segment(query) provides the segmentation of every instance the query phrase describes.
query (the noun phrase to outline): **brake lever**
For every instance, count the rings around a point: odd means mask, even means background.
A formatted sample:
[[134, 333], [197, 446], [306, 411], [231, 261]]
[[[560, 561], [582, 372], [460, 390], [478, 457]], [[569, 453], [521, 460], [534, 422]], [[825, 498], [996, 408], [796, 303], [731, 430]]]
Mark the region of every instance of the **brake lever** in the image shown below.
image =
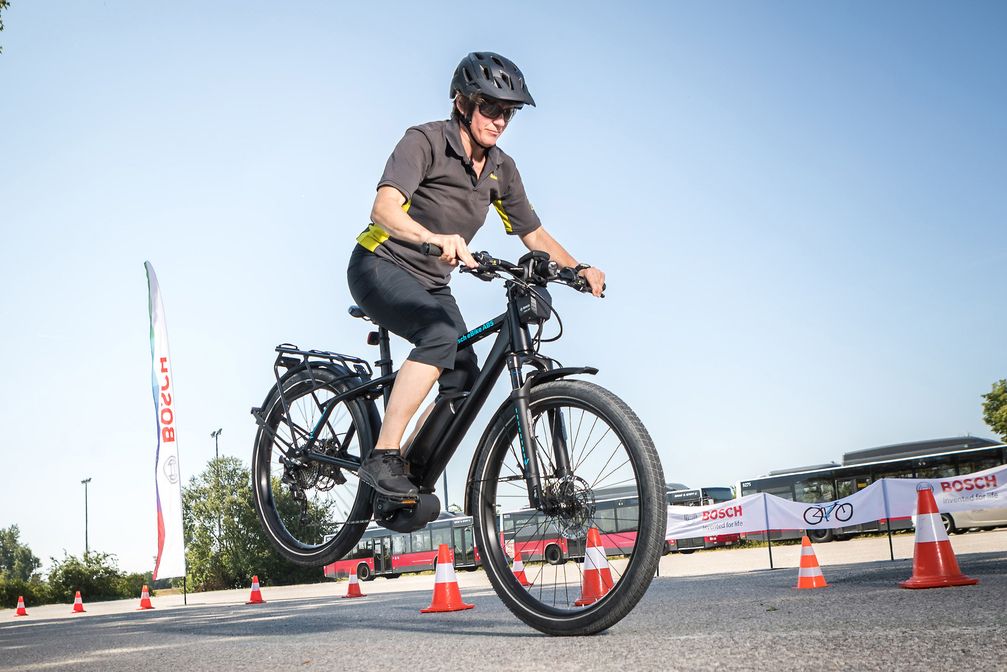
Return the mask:
[[487, 267], [482, 265], [472, 268], [463, 265], [458, 272], [471, 274], [483, 281], [488, 282], [494, 280], [497, 276], [497, 274]]

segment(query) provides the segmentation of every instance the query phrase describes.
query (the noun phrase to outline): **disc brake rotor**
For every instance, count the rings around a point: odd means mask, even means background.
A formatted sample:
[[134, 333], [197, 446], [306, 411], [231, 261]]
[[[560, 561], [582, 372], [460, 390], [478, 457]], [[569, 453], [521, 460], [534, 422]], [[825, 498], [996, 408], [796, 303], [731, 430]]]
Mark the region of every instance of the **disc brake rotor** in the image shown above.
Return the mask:
[[569, 476], [546, 485], [543, 495], [546, 505], [546, 512], [553, 516], [561, 536], [567, 539], [582, 539], [586, 537], [590, 521], [593, 517], [596, 509], [593, 491], [585, 480], [576, 476]]

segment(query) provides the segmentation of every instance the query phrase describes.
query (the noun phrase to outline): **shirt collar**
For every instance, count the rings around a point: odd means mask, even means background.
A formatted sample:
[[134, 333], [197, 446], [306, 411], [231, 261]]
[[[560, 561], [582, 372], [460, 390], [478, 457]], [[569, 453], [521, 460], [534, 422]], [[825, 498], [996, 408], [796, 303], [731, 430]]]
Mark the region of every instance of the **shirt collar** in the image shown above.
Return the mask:
[[[471, 163], [471, 159], [467, 156], [460, 137], [461, 131], [460, 123], [456, 119], [450, 118], [444, 128], [444, 132], [447, 143], [453, 152], [467, 164]], [[487, 150], [487, 162], [496, 167], [501, 166], [501, 151], [495, 145]]]

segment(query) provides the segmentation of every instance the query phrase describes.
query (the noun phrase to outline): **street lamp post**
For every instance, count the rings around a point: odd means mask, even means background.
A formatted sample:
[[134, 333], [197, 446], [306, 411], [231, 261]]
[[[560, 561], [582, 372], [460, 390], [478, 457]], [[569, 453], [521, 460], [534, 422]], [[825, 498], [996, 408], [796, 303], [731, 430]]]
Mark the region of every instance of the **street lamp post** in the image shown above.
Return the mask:
[[217, 430], [211, 432], [210, 437], [215, 439], [215, 459], [219, 459], [219, 448], [218, 441], [219, 437], [222, 432], [222, 428], [218, 428]]
[[219, 437], [222, 432], [222, 427], [216, 430], [211, 432], [210, 436], [214, 439], [215, 445], [215, 462], [216, 492], [218, 506], [217, 537], [218, 550], [220, 549], [221, 543], [221, 531], [222, 525], [221, 516], [220, 487], [219, 454]]
[[89, 554], [88, 531], [88, 485], [93, 478], [89, 477], [80, 481], [84, 485], [85, 493], [85, 559]]

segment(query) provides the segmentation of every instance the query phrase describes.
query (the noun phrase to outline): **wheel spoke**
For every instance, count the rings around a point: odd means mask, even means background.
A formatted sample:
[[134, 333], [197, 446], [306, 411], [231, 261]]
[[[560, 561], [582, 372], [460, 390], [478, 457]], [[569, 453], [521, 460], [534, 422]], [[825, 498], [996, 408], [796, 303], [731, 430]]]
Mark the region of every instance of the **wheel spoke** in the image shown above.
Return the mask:
[[361, 454], [360, 443], [363, 436], [356, 424], [363, 411], [353, 411], [345, 400], [333, 407], [325, 421], [319, 424], [326, 407], [338, 393], [326, 384], [326, 378], [317, 371], [314, 381], [296, 377], [286, 382], [282, 400], [274, 400], [273, 407], [264, 414], [268, 420], [260, 433], [260, 443], [253, 461], [254, 500], [263, 518], [269, 539], [286, 558], [302, 564], [324, 564], [309, 559], [324, 556], [328, 562], [335, 559], [327, 549], [344, 552], [355, 543], [370, 516], [368, 501], [358, 500], [359, 487], [355, 473], [321, 461], [295, 459], [300, 449], [316, 431], [313, 449], [320, 453], [355, 458]]

